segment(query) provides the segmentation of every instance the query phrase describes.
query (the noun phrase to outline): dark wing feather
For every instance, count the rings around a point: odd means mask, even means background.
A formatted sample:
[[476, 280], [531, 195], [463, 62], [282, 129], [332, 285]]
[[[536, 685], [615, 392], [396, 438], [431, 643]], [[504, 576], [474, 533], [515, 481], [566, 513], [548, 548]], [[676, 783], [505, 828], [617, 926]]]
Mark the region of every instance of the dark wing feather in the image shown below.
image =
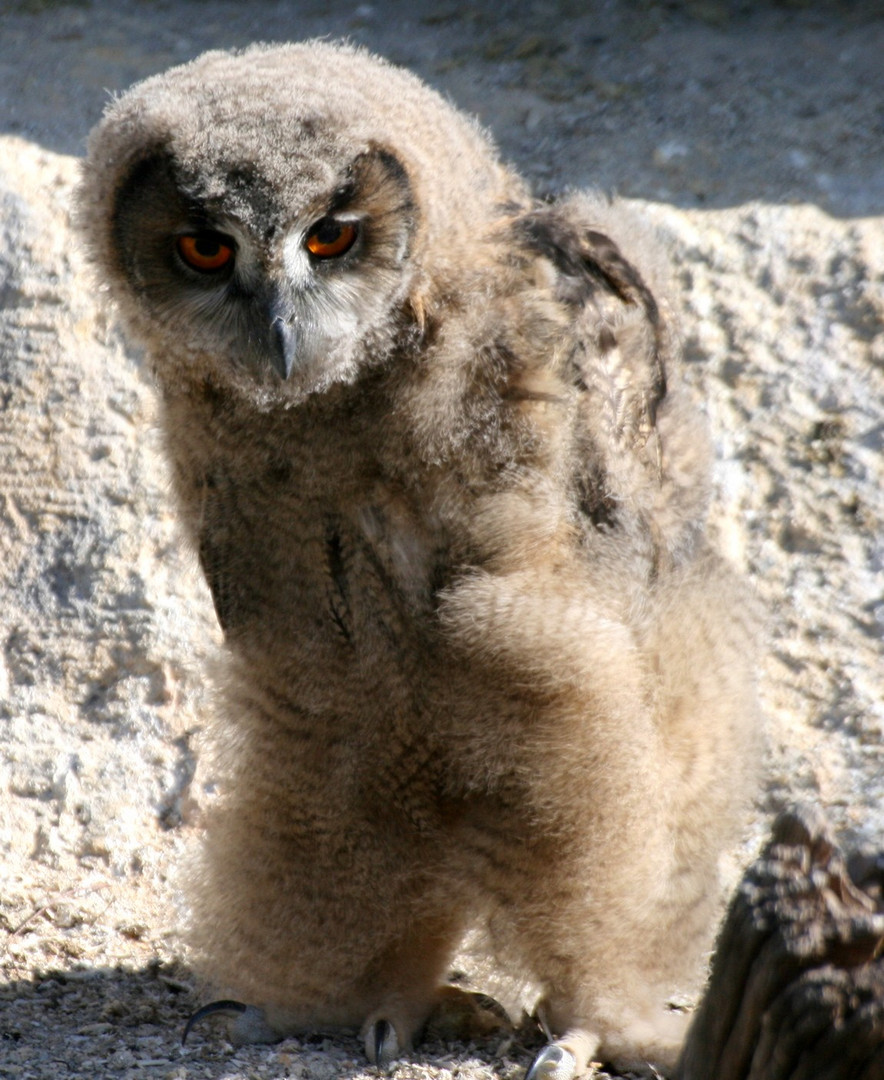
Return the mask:
[[618, 447], [633, 451], [644, 447], [654, 435], [656, 465], [662, 467], [655, 426], [657, 409], [667, 391], [666, 360], [672, 347], [668, 327], [655, 298], [638, 271], [623, 255], [612, 239], [587, 223], [578, 221], [568, 203], [539, 208], [518, 220], [524, 245], [550, 261], [557, 271], [556, 298], [573, 309], [575, 347], [570, 358], [572, 378], [579, 387], [595, 398], [594, 421], [607, 427], [607, 435]]
[[199, 540], [198, 553], [199, 561], [212, 596], [214, 608], [221, 628], [226, 634], [236, 621], [236, 603], [230, 577], [225, 571], [225, 560], [223, 551], [212, 534], [205, 530]]
[[248, 588], [246, 576], [241, 571], [242, 555], [235, 541], [235, 534], [244, 534], [237, 513], [237, 502], [229, 482], [220, 470], [214, 470], [202, 480], [200, 523], [197, 538], [197, 552], [202, 570], [211, 593], [217, 618], [223, 631], [228, 634], [240, 624], [248, 607]]

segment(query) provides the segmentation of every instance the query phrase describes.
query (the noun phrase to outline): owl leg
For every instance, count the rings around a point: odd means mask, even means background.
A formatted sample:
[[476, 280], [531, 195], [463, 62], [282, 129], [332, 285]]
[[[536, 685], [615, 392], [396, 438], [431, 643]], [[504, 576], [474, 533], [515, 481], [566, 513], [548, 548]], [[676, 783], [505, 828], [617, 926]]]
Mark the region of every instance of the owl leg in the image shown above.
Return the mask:
[[600, 1043], [599, 1038], [586, 1029], [576, 1027], [569, 1029], [560, 1039], [554, 1039], [547, 1016], [546, 1001], [540, 1001], [536, 1010], [536, 1017], [550, 1043], [539, 1052], [526, 1074], [525, 1080], [572, 1080], [585, 1072]]
[[[384, 1015], [372, 1014], [363, 1026], [362, 1037], [366, 1056], [371, 1064], [381, 1067], [386, 1067], [411, 1050], [413, 1037], [422, 1025], [425, 1018], [420, 1009], [415, 1017], [413, 1009], [389, 1002], [380, 1012]], [[387, 1016], [395, 1016], [395, 1020], [390, 1020]]]
[[537, 1056], [528, 1071], [525, 1080], [573, 1080], [587, 1071], [593, 1059], [601, 1059], [618, 1069], [641, 1075], [659, 1076], [658, 1068], [669, 1075], [684, 1037], [688, 1017], [679, 1013], [661, 1013], [651, 1018], [640, 1014], [630, 1015], [630, 1004], [624, 1000], [617, 1012], [618, 1025], [606, 1024], [602, 1018], [599, 1024], [576, 1021], [564, 1026], [564, 1034], [555, 1039], [546, 1020], [546, 1002], [541, 1002], [537, 1011], [538, 1018], [550, 1042]]
[[411, 1050], [413, 1042], [439, 1001], [446, 970], [460, 935], [460, 925], [447, 916], [422, 920], [379, 957], [369, 974], [369, 983], [376, 988], [378, 1004], [364, 1021], [361, 1032], [367, 1057], [372, 1064], [384, 1066]]
[[[509, 1019], [499, 1004], [485, 995], [445, 984], [435, 990], [429, 1014], [419, 1026], [425, 1035], [442, 1041], [482, 1039], [492, 1034], [513, 1029]], [[396, 1028], [385, 1018], [369, 1019], [363, 1028], [366, 1055], [373, 1064], [387, 1065], [408, 1048], [400, 1044]]]
[[570, 1080], [583, 1074], [599, 1045], [599, 1039], [586, 1030], [574, 1029], [545, 1047], [537, 1056], [528, 1071], [525, 1080]]
[[381, 1067], [385, 1067], [398, 1058], [402, 1049], [395, 1029], [389, 1021], [383, 1018], [369, 1022], [363, 1036], [364, 1047], [366, 1056], [371, 1064]]

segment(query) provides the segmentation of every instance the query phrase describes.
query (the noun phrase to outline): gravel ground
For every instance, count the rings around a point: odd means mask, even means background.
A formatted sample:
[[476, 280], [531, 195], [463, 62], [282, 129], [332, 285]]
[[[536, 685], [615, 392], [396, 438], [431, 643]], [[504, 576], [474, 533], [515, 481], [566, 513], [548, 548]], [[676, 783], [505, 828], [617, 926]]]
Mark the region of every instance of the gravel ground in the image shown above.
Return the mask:
[[[846, 843], [884, 845], [884, 329], [884, 10], [880, 2], [751, 4], [725, 0], [495, 3], [145, 2], [53, 3], [0, 3], [0, 727], [0, 1077], [317, 1078], [368, 1076], [355, 1041], [317, 1039], [235, 1051], [210, 1020], [180, 1048], [182, 1019], [203, 999], [174, 933], [181, 916], [174, 872], [199, 834], [200, 803], [211, 796], [211, 778], [198, 765], [199, 729], [210, 700], [203, 673], [218, 643], [207, 592], [178, 542], [153, 428], [151, 390], [93, 295], [69, 229], [68, 200], [86, 135], [111, 92], [204, 50], [270, 40], [348, 36], [415, 70], [482, 121], [541, 192], [595, 185], [630, 199], [656, 224], [671, 252], [674, 290], [684, 310], [685, 376], [706, 406], [719, 454], [713, 527], [729, 557], [751, 577], [771, 616], [761, 690], [769, 727], [769, 776], [742, 859], [765, 832], [770, 814], [793, 797], [822, 803]], [[531, 1036], [516, 1034], [468, 1047], [428, 1043], [394, 1078], [517, 1077], [531, 1055]]]

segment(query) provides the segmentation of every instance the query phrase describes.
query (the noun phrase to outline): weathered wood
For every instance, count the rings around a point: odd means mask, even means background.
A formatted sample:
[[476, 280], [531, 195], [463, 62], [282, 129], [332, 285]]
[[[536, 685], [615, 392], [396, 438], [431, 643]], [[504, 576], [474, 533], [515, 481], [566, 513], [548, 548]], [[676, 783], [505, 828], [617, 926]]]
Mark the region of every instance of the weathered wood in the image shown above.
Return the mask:
[[775, 823], [770, 842], [744, 878], [732, 903], [720, 934], [707, 991], [693, 1021], [676, 1073], [678, 1080], [884, 1080], [884, 856], [852, 856], [849, 869], [819, 811], [804, 807], [783, 812]]

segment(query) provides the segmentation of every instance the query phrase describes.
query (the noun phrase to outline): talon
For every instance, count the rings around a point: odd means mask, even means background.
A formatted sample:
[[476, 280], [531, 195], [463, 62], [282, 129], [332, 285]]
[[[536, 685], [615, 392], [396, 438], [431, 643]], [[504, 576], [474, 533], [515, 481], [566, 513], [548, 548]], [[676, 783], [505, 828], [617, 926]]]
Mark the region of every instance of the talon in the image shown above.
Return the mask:
[[400, 1047], [396, 1032], [392, 1024], [385, 1019], [380, 1019], [373, 1024], [366, 1036], [365, 1043], [366, 1055], [371, 1063], [384, 1069], [399, 1055]]
[[203, 1019], [216, 1013], [234, 1015], [235, 1019], [229, 1030], [229, 1039], [236, 1045], [275, 1043], [281, 1040], [281, 1036], [268, 1022], [262, 1009], [233, 1000], [223, 999], [206, 1004], [194, 1012], [188, 1019], [182, 1037], [182, 1047], [192, 1028]]
[[538, 1054], [526, 1075], [525, 1080], [573, 1080], [577, 1071], [577, 1064], [575, 1056], [562, 1046], [552, 1043], [546, 1047]]
[[186, 1023], [180, 1044], [184, 1046], [191, 1029], [199, 1022], [208, 1016], [217, 1013], [244, 1014], [248, 1007], [244, 1003], [232, 1000], [223, 999], [209, 1003], [201, 1007], [191, 1014]]

